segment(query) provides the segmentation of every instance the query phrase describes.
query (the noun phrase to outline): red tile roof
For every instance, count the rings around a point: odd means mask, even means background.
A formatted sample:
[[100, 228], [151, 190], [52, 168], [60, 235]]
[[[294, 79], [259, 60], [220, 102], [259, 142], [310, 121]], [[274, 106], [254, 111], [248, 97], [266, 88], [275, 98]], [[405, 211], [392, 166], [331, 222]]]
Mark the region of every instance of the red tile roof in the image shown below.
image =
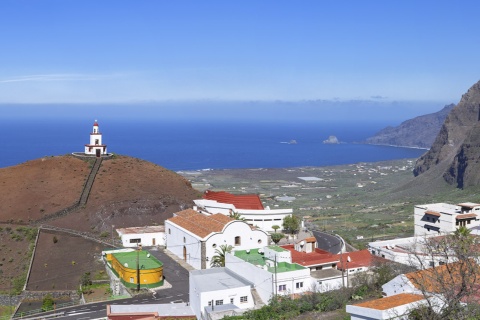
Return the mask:
[[208, 190], [204, 192], [203, 198], [209, 200], [214, 200], [220, 203], [233, 204], [236, 209], [264, 210], [262, 203], [258, 195], [235, 195], [227, 192], [221, 191], [217, 192]]
[[[379, 260], [386, 260], [384, 259], [373, 255], [366, 249], [362, 250], [349, 252], [337, 255], [340, 262], [337, 266], [338, 269], [343, 269], [343, 265], [344, 263], [346, 268], [350, 269], [362, 267], [371, 267], [375, 265]], [[350, 257], [350, 261], [348, 261], [348, 257]]]
[[291, 251], [292, 263], [296, 263], [305, 266], [311, 266], [329, 264], [337, 263], [338, 259], [337, 255], [334, 255], [326, 251], [316, 248], [314, 252], [309, 253], [296, 251], [294, 248], [294, 245], [284, 245], [280, 247]]
[[469, 219], [475, 218], [478, 216], [475, 214], [461, 214], [456, 217], [456, 220]]
[[228, 223], [235, 220], [231, 218], [222, 214], [215, 214], [210, 216], [204, 215], [195, 211], [191, 209], [187, 209], [176, 213], [174, 217], [167, 219], [167, 221], [171, 222], [191, 232], [201, 238], [204, 238], [213, 232], [221, 232]]
[[382, 298], [356, 304], [353, 306], [367, 308], [379, 310], [385, 310], [400, 306], [419, 301], [424, 299], [424, 296], [422, 295], [407, 293], [402, 293], [400, 294], [394, 295], [387, 297]]

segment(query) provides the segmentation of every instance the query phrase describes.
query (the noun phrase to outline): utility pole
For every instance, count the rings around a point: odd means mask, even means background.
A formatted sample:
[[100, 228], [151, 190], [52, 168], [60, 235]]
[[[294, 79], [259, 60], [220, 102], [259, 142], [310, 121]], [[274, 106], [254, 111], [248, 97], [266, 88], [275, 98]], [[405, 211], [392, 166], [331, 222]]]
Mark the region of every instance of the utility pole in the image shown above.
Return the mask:
[[274, 264], [275, 280], [275, 295], [276, 297], [278, 293], [277, 290], [278, 290], [277, 285], [277, 255], [275, 252]]
[[137, 251], [136, 265], [137, 273], [137, 292], [141, 291], [140, 290], [140, 276], [139, 259], [139, 252], [140, 252], [142, 248], [141, 244], [138, 244]]

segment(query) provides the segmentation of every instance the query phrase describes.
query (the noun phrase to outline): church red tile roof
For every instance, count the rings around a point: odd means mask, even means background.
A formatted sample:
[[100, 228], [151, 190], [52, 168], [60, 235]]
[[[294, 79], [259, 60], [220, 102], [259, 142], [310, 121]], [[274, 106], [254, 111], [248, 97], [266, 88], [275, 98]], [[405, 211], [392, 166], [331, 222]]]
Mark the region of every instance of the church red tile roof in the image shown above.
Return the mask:
[[204, 215], [195, 211], [191, 209], [187, 209], [176, 213], [174, 217], [167, 219], [167, 221], [171, 222], [187, 230], [196, 235], [200, 238], [204, 238], [213, 232], [222, 232], [224, 228], [229, 222], [234, 221], [233, 219], [229, 217], [222, 214], [216, 214], [209, 216]]
[[220, 203], [230, 204], [234, 205], [236, 209], [264, 210], [263, 205], [258, 195], [251, 194], [249, 195], [236, 195], [223, 191], [217, 192], [208, 190], [204, 192], [203, 198], [209, 200], [214, 200]]

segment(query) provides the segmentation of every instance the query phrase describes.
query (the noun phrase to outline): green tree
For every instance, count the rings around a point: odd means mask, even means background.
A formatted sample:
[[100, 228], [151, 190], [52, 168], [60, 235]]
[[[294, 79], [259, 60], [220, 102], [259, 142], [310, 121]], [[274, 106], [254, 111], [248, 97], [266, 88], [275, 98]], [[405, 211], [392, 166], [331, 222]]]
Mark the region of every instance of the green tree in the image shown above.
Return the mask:
[[229, 214], [229, 217], [235, 220], [239, 220], [243, 221], [246, 219], [244, 218], [237, 212], [231, 210]]
[[299, 232], [300, 228], [300, 218], [294, 215], [290, 215], [290, 216], [285, 217], [283, 223], [283, 228], [287, 233], [294, 234]]
[[53, 309], [54, 303], [55, 303], [51, 294], [48, 294], [44, 296], [42, 303], [42, 311], [48, 311]]
[[212, 257], [211, 266], [212, 267], [224, 267], [225, 265], [225, 259], [226, 253], [230, 253], [232, 251], [233, 247], [230, 245], [220, 245], [220, 247], [215, 250], [216, 254]]
[[284, 236], [283, 234], [279, 233], [273, 233], [275, 234], [271, 234], [271, 238], [274, 243], [277, 244], [278, 244], [278, 243]]
[[277, 225], [273, 225], [272, 228], [273, 229], [274, 229], [275, 234], [277, 231], [277, 230], [281, 227]]

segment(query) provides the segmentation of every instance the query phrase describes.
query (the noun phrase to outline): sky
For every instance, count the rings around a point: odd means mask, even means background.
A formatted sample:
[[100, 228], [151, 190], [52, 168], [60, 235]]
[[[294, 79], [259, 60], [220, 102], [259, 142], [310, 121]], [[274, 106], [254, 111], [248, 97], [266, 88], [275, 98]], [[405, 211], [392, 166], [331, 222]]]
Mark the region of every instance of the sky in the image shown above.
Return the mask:
[[480, 79], [480, 34], [480, 1], [388, 1], [382, 0], [320, 1], [244, 0], [240, 1], [80, 0], [1, 0], [0, 5], [0, 104], [85, 103], [150, 103], [158, 101], [295, 101], [323, 100], [334, 101], [362, 100], [388, 102], [397, 101], [436, 102], [439, 110], [446, 103], [457, 103], [464, 92]]

